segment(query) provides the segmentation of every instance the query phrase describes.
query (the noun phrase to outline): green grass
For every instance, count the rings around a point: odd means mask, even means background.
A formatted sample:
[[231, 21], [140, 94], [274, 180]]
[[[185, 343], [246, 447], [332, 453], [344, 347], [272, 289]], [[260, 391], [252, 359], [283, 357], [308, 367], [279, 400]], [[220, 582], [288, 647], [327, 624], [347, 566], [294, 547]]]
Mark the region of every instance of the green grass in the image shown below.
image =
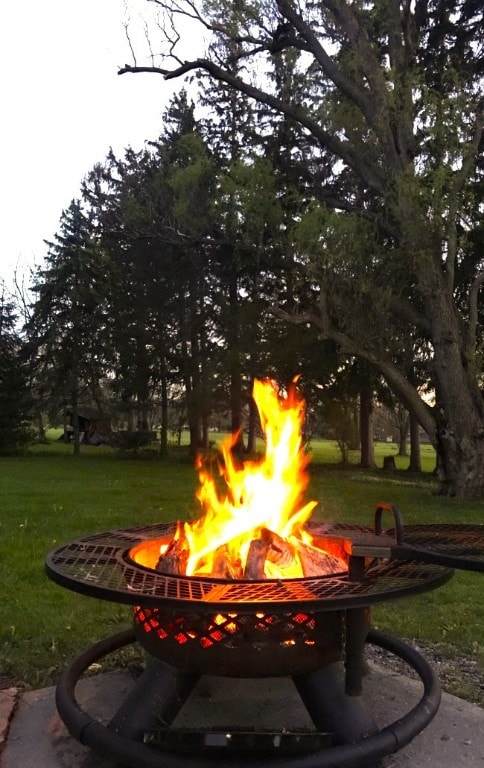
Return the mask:
[[[0, 458], [0, 575], [3, 599], [0, 605], [0, 633], [1, 679], [36, 688], [54, 681], [64, 664], [90, 643], [130, 623], [130, 608], [79, 595], [55, 585], [43, 574], [46, 553], [60, 544], [97, 531], [191, 517], [198, 513], [194, 495], [197, 479], [193, 465], [174, 447], [170, 461], [161, 462], [154, 448], [135, 457], [123, 456], [108, 448], [83, 447], [80, 459], [72, 457], [72, 447], [53, 442], [35, 447], [27, 456]], [[433, 479], [430, 474], [434, 459], [431, 453], [426, 458], [427, 473], [415, 476], [403, 471], [388, 473], [378, 470], [363, 473], [356, 465], [342, 470], [336, 445], [323, 441], [312, 443], [311, 481], [307, 497], [319, 500], [316, 516], [320, 519], [342, 520], [371, 525], [374, 506], [379, 500], [392, 501], [400, 506], [406, 522], [483, 522], [483, 503], [464, 503], [432, 496]], [[440, 647], [445, 654], [470, 654], [484, 667], [483, 627], [484, 623], [484, 582], [481, 575], [460, 572], [447, 586], [429, 594], [383, 605], [373, 610], [374, 624], [386, 631]], [[381, 445], [377, 462], [388, 452], [396, 453], [396, 446]], [[132, 663], [131, 650], [118, 663]]]
[[[319, 464], [341, 464], [341, 453], [336, 442], [332, 440], [320, 440], [312, 439], [308, 446], [308, 451], [312, 457], [312, 461]], [[383, 457], [389, 455], [394, 456], [397, 469], [408, 469], [409, 463], [409, 456], [398, 456], [398, 447], [395, 443], [375, 442], [375, 459], [377, 467], [381, 468], [383, 464]], [[435, 467], [435, 452], [430, 444], [421, 444], [421, 459], [422, 471], [426, 473], [432, 473]], [[350, 451], [350, 464], [357, 465], [360, 457], [359, 451]], [[218, 444], [229, 435], [225, 433], [216, 433], [212, 436], [214, 444]], [[182, 433], [182, 445], [188, 441], [188, 433]], [[263, 451], [263, 443], [259, 439], [257, 448]]]

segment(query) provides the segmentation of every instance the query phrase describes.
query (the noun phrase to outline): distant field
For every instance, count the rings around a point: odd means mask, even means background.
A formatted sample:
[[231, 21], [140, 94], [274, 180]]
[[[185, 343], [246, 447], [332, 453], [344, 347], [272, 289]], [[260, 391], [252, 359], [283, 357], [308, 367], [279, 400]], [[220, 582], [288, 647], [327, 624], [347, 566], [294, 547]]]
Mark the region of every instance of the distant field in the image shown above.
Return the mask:
[[[331, 440], [311, 439], [308, 448], [314, 462], [320, 463], [337, 464], [341, 463], [341, 453], [336, 442]], [[377, 440], [374, 444], [375, 448], [375, 458], [377, 467], [381, 468], [383, 463], [383, 456], [394, 455], [397, 469], [407, 469], [409, 464], [409, 456], [398, 456], [398, 445]], [[62, 434], [62, 429], [50, 429], [47, 434], [50, 443], [45, 446], [39, 445], [35, 449], [43, 453], [63, 453], [73, 450], [57, 440]], [[430, 444], [421, 444], [421, 462], [423, 472], [432, 472], [435, 467], [435, 452]], [[211, 432], [210, 437], [210, 442], [214, 447], [228, 437], [228, 433], [218, 432]], [[178, 436], [171, 432], [169, 438], [171, 450], [176, 454], [178, 446]], [[180, 447], [188, 446], [189, 441], [189, 432], [185, 429], [181, 434]], [[350, 463], [356, 465], [359, 461], [359, 451], [350, 451]], [[101, 455], [106, 454], [105, 447], [95, 448], [86, 445], [88, 452], [99, 451]], [[263, 441], [258, 439], [258, 450], [263, 452]], [[149, 449], [156, 452], [158, 446], [155, 442]]]
[[[170, 460], [161, 461], [154, 446], [134, 457], [123, 456], [108, 447], [82, 447], [80, 460], [72, 457], [72, 447], [55, 441], [34, 447], [27, 456], [1, 458], [0, 577], [5, 597], [0, 604], [0, 649], [2, 681], [38, 687], [54, 681], [63, 665], [84, 647], [130, 622], [129, 608], [75, 594], [54, 584], [44, 574], [44, 560], [48, 551], [66, 541], [101, 530], [198, 516], [198, 503], [194, 496], [197, 479], [192, 463], [176, 447]], [[396, 456], [398, 471], [389, 473], [377, 469], [367, 473], [355, 465], [342, 470], [334, 443], [313, 441], [310, 485], [307, 496], [318, 501], [316, 518], [372, 524], [374, 506], [381, 499], [399, 504], [406, 522], [484, 522], [483, 503], [461, 503], [432, 496], [434, 456], [425, 446], [422, 461], [428, 472], [415, 476], [403, 471], [407, 460]], [[484, 583], [482, 577], [462, 572], [443, 588], [423, 596], [387, 604], [374, 610], [374, 623], [382, 629], [438, 647], [444, 655], [456, 653], [472, 656], [484, 667]], [[396, 451], [395, 445], [377, 444], [377, 463], [381, 466], [382, 456]], [[132, 651], [122, 656], [119, 663], [130, 664]]]

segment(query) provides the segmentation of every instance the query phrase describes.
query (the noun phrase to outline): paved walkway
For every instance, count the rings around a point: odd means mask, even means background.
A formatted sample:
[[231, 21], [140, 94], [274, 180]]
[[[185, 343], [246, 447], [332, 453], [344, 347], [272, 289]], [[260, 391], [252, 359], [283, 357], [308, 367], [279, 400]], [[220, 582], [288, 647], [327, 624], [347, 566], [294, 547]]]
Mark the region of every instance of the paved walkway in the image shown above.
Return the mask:
[[[14, 689], [0, 692], [0, 738], [5, 738], [0, 760], [0, 768], [81, 768], [89, 751], [70, 736], [56, 711], [54, 698], [55, 690], [51, 687], [18, 695]], [[307, 713], [300, 705], [291, 681], [285, 678], [264, 680], [238, 681], [206, 677], [202, 679], [176, 720], [180, 728], [195, 722], [202, 726], [217, 723], [264, 727], [304, 727], [307, 723]], [[432, 723], [406, 747], [383, 761], [387, 768], [484, 768], [484, 709], [444, 693], [440, 708]], [[407, 712], [420, 699], [422, 687], [419, 682], [374, 665], [364, 683], [364, 698], [371, 703], [371, 710], [380, 727], [393, 721]], [[134, 682], [126, 672], [114, 672], [101, 674], [81, 680], [76, 688], [79, 704], [102, 722], [107, 722], [121, 703]]]

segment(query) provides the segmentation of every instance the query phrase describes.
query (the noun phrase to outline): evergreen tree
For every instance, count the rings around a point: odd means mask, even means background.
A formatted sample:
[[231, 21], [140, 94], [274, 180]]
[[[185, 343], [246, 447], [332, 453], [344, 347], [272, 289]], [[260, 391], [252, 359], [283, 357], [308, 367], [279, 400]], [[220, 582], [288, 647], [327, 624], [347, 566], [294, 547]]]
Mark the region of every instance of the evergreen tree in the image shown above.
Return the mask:
[[39, 389], [64, 412], [67, 407], [72, 408], [74, 454], [80, 454], [79, 407], [83, 398], [99, 399], [99, 384], [104, 372], [104, 346], [102, 334], [106, 326], [106, 304], [109, 291], [110, 264], [93, 237], [93, 223], [91, 214], [85, 213], [79, 200], [74, 200], [61, 216], [60, 229], [53, 242], [47, 243], [49, 249], [43, 266], [37, 270], [32, 290], [37, 295], [29, 324], [29, 335], [35, 348], [36, 359], [35, 370]]
[[32, 405], [28, 382], [28, 368], [23, 343], [17, 328], [17, 317], [13, 301], [8, 296], [5, 286], [0, 283], [0, 452], [15, 450], [24, 447], [32, 438], [32, 433], [30, 429], [32, 412]]
[[111, 153], [104, 168], [96, 167], [85, 182], [84, 193], [101, 224], [101, 238], [116, 265], [116, 289], [111, 297], [109, 322], [114, 374], [112, 386], [124, 408], [138, 414], [138, 424], [147, 424], [144, 414], [153, 410], [158, 395], [161, 403], [162, 453], [167, 451], [168, 389], [182, 393], [190, 428], [192, 453], [208, 443], [207, 421], [211, 390], [209, 369], [211, 364], [209, 327], [213, 326], [207, 292], [212, 282], [210, 273], [212, 246], [211, 192], [214, 167], [193, 116], [193, 108], [183, 93], [171, 103], [164, 119], [164, 131], [158, 140], [150, 142], [149, 149], [139, 153], [128, 150], [120, 161]]

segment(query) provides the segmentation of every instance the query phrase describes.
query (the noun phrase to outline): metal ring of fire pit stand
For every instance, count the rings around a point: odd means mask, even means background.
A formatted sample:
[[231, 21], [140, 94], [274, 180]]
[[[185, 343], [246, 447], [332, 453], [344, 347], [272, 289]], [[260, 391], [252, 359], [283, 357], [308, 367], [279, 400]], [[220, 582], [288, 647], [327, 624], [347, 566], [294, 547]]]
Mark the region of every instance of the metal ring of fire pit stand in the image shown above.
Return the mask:
[[[424, 686], [424, 692], [420, 701], [406, 715], [372, 735], [356, 743], [332, 747], [300, 757], [279, 758], [231, 758], [228, 763], [232, 768], [318, 768], [356, 768], [370, 760], [378, 760], [397, 751], [406, 745], [431, 722], [439, 708], [441, 695], [440, 682], [429, 664], [419, 653], [402, 641], [371, 628], [366, 641], [392, 653], [410, 665], [419, 676]], [[129, 761], [138, 768], [213, 768], [214, 764], [223, 765], [219, 760], [187, 757], [178, 753], [169, 753], [122, 735], [98, 722], [81, 708], [75, 698], [75, 687], [83, 672], [92, 664], [106, 655], [134, 642], [135, 637], [131, 629], [108, 637], [91, 646], [64, 670], [57, 686], [56, 697], [57, 708], [70, 733], [84, 745], [105, 754], [109, 754], [125, 763]]]

